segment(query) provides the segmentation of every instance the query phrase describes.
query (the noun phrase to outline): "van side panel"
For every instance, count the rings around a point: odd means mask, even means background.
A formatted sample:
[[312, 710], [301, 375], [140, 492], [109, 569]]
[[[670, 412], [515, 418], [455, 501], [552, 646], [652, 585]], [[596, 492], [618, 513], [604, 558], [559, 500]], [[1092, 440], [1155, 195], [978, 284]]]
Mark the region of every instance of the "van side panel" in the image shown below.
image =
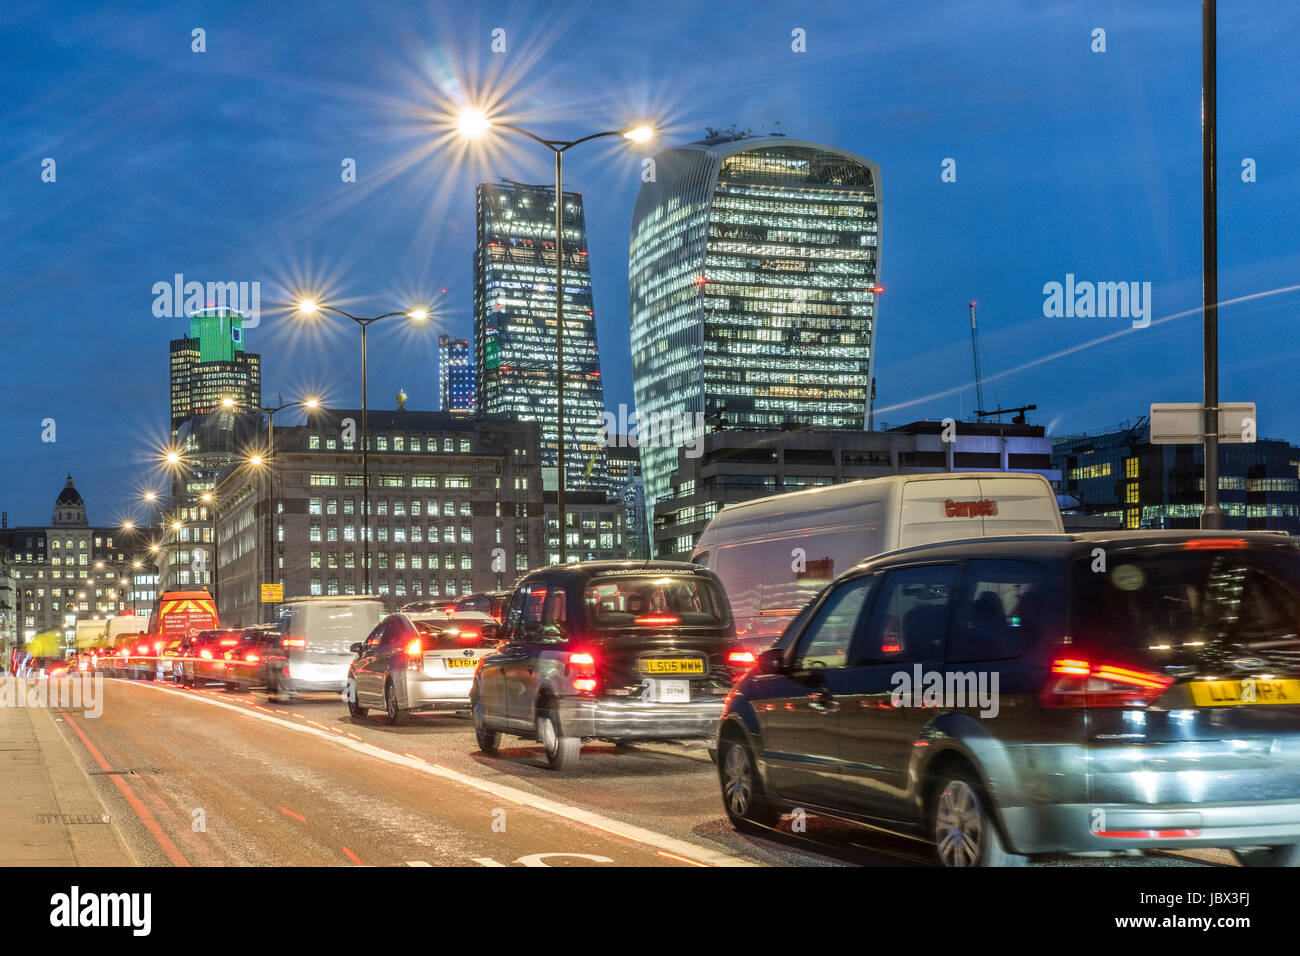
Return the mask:
[[722, 542], [735, 539], [719, 537], [709, 553], [709, 568], [725, 582], [725, 590], [730, 603], [738, 637], [744, 639], [762, 636], [763, 628], [761, 609], [761, 591], [765, 544], [761, 539], [731, 543]]
[[1046, 482], [1038, 476], [1011, 476], [997, 478], [981, 477], [979, 482], [983, 498], [997, 504], [997, 513], [984, 515], [984, 532], [986, 536], [1022, 533], [1064, 534], [1062, 521], [1054, 493]]
[[898, 511], [898, 532], [896, 548], [900, 549], [929, 543], [979, 537], [984, 534], [983, 518], [973, 508], [970, 515], [949, 515], [948, 502], [977, 502], [983, 497], [979, 479], [955, 477], [939, 480], [922, 480], [905, 482]]

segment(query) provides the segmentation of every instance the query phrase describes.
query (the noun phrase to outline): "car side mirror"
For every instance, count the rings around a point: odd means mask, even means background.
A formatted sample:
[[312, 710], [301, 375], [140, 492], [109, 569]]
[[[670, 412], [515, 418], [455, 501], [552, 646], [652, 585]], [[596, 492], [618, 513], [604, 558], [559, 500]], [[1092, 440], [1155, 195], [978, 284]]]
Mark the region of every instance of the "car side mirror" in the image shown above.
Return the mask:
[[353, 643], [350, 647], [350, 651], [355, 655], [361, 655], [363, 651], [363, 644], [358, 642], [359, 643]]
[[778, 674], [789, 673], [789, 668], [785, 661], [785, 651], [781, 648], [771, 648], [761, 652], [757, 661], [756, 668], [759, 673], [768, 674]]

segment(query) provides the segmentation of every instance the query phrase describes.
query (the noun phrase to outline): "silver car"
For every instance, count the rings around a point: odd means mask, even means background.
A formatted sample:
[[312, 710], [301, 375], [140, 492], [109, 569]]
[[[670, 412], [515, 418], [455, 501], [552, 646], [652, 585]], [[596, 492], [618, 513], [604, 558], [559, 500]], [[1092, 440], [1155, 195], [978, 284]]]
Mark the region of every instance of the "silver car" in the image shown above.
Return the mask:
[[349, 666], [346, 693], [350, 715], [364, 718], [371, 708], [383, 708], [393, 725], [406, 724], [412, 711], [442, 708], [468, 710], [470, 690], [479, 660], [496, 649], [497, 622], [489, 615], [477, 611], [458, 612], [394, 613], [382, 620], [364, 642], [351, 645], [356, 658]]

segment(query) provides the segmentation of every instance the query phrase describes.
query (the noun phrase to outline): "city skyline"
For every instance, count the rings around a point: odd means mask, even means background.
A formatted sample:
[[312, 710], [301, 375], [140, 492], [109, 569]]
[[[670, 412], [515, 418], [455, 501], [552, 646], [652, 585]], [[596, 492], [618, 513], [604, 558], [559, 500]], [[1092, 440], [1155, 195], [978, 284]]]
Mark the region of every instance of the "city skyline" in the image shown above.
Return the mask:
[[[0, 74], [29, 103], [4, 121], [17, 147], [7, 164], [1, 220], [12, 251], [5, 273], [9, 314], [37, 323], [14, 341], [7, 376], [13, 399], [3, 434], [14, 461], [0, 482], [0, 501], [20, 521], [41, 515], [47, 481], [88, 459], [86, 498], [114, 510], [152, 472], [152, 452], [167, 435], [166, 405], [155, 396], [168, 340], [180, 337], [182, 320], [155, 316], [153, 285], [178, 273], [204, 280], [263, 281], [262, 314], [247, 341], [263, 358], [263, 390], [292, 397], [322, 390], [331, 405], [356, 405], [360, 390], [351, 335], [334, 323], [306, 331], [275, 305], [274, 289], [319, 279], [344, 302], [400, 309], [414, 295], [434, 297], [434, 327], [422, 333], [379, 328], [372, 343], [371, 392], [378, 406], [405, 386], [415, 407], [437, 407], [432, 386], [437, 333], [469, 336], [472, 183], [500, 176], [544, 182], [547, 159], [523, 150], [461, 161], [439, 179], [446, 153], [407, 147], [431, 139], [411, 116], [448, 90], [511, 85], [510, 58], [540, 64], [537, 74], [507, 90], [531, 126], [575, 134], [658, 113], [666, 120], [660, 143], [645, 151], [599, 150], [573, 159], [566, 182], [587, 201], [598, 328], [610, 408], [631, 399], [625, 246], [644, 154], [697, 139], [703, 125], [780, 128], [793, 137], [832, 144], [880, 162], [890, 183], [890, 253], [881, 279], [887, 323], [878, 377], [877, 424], [969, 413], [973, 404], [965, 302], [978, 298], [991, 397], [1005, 405], [1037, 402], [1051, 434], [1099, 429], [1142, 413], [1152, 390], [1166, 401], [1199, 399], [1199, 18], [1173, 3], [1141, 11], [1074, 12], [1048, 21], [1021, 10], [993, 29], [961, 4], [944, 8], [947, 72], [916, 71], [910, 59], [936, 50], [916, 24], [887, 13], [872, 34], [839, 28], [852, 19], [832, 12], [807, 16], [808, 53], [790, 51], [788, 16], [679, 32], [700, 13], [671, 3], [663, 24], [630, 15], [593, 25], [568, 16], [544, 32], [542, 15], [503, 21], [512, 32], [510, 52], [491, 60], [492, 14], [408, 14], [378, 73], [361, 79], [327, 64], [352, 27], [335, 11], [303, 26], [298, 47], [274, 48], [280, 71], [237, 72], [227, 51], [270, 42], [241, 14], [212, 18], [206, 60], [188, 49], [188, 24], [140, 21], [128, 32], [89, 8], [55, 40], [21, 14], [12, 25], [13, 49]], [[1220, 39], [1220, 286], [1223, 308], [1222, 396], [1259, 402], [1261, 437], [1300, 434], [1300, 414], [1278, 397], [1292, 356], [1282, 321], [1294, 304], [1295, 245], [1274, 211], [1296, 203], [1284, 134], [1265, 117], [1294, 113], [1296, 94], [1270, 64], [1290, 35], [1250, 11], [1222, 24]], [[1152, 281], [1155, 301], [1148, 330], [1110, 319], [1048, 319], [1043, 313], [1043, 285], [1072, 275], [1095, 281]], [[60, 42], [85, 46], [92, 62], [75, 86], [52, 72]], [[119, 119], [111, 103], [144, 93], [158, 104], [157, 126]], [[595, 108], [584, 85], [603, 70], [624, 106]], [[1092, 53], [1088, 39], [1097, 19], [1107, 20], [1109, 52]], [[582, 75], [565, 65], [569, 43], [591, 50]], [[218, 115], [226, 121], [217, 148], [200, 132]], [[447, 55], [482, 39], [478, 65]], [[357, 160], [357, 183], [339, 181], [341, 160]], [[57, 160], [57, 181], [41, 182], [42, 159]], [[44, 419], [57, 422], [57, 441], [41, 442]], [[1246, 157], [1259, 169], [1255, 182], [1241, 178]], [[946, 158], [955, 159], [955, 182], [942, 179]], [[64, 376], [38, 371], [56, 356]], [[411, 385], [424, 370], [427, 395]], [[382, 27], [367, 42], [390, 40]]]

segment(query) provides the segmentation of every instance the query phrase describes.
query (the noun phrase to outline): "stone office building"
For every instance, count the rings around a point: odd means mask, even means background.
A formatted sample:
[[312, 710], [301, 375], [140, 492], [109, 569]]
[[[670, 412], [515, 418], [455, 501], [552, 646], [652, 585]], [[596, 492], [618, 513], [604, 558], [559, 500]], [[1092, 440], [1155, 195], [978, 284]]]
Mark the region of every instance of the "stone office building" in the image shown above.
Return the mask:
[[[543, 563], [543, 516], [539, 425], [492, 416], [473, 419], [447, 413], [399, 409], [369, 412], [370, 592], [381, 596], [390, 610], [420, 599], [455, 599], [471, 592], [511, 587], [520, 574]], [[304, 595], [355, 595], [365, 593], [361, 410], [320, 410], [310, 414], [306, 425], [275, 429], [271, 469], [235, 464], [221, 476], [215, 489], [217, 536], [217, 600], [223, 624], [245, 625], [271, 619], [276, 608], [261, 601], [261, 584], [282, 582], [285, 598]]]

